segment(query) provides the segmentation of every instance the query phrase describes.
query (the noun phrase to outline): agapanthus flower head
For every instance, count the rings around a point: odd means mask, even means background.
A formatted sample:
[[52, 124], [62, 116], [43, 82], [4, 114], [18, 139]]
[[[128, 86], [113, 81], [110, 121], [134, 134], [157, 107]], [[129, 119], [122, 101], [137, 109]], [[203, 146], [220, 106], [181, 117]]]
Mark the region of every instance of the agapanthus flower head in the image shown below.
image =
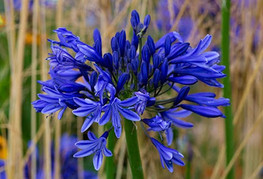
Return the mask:
[[[193, 127], [193, 124], [183, 119], [193, 113], [206, 117], [225, 117], [218, 107], [229, 105], [229, 100], [224, 98], [216, 99], [214, 93], [206, 92], [192, 93], [191, 85], [201, 82], [209, 86], [218, 87], [224, 86], [216, 80], [225, 77], [224, 66], [219, 65], [219, 54], [214, 51], [206, 51], [212, 40], [212, 35], [207, 35], [200, 41], [196, 47], [192, 47], [189, 42], [185, 42], [178, 32], [169, 32], [156, 41], [149, 35], [145, 37], [150, 21], [150, 15], [145, 16], [143, 24], [140, 20], [138, 12], [134, 10], [131, 15], [131, 24], [134, 31], [130, 41], [124, 30], [117, 32], [111, 40], [111, 52], [103, 53], [101, 36], [99, 30], [95, 29], [93, 35], [94, 44], [90, 45], [83, 42], [76, 35], [64, 28], [59, 28], [54, 31], [58, 34], [59, 41], [50, 40], [52, 52], [49, 58], [51, 79], [40, 83], [45, 94], [39, 94], [40, 99], [32, 103], [37, 112], [49, 114], [59, 111], [59, 120], [66, 109], [71, 109], [74, 115], [86, 118], [80, 132], [86, 132], [94, 122], [110, 127], [101, 137], [97, 138], [92, 132], [88, 131], [89, 140], [76, 142], [76, 146], [83, 150], [76, 153], [74, 157], [84, 157], [95, 153], [93, 162], [96, 170], [100, 168], [103, 156], [111, 156], [112, 154], [106, 147], [108, 133], [113, 131], [118, 139], [122, 134], [122, 120], [129, 120], [135, 122], [139, 121], [150, 127], [144, 132], [150, 137], [149, 131], [157, 132], [166, 139], [167, 144], [171, 145], [173, 141], [173, 128], [177, 127], [187, 129]], [[162, 162], [172, 172], [172, 163], [182, 165], [181, 159], [182, 155], [174, 149], [170, 149], [151, 137], [151, 140], [160, 153]], [[144, 114], [151, 112], [152, 119], [144, 119]], [[169, 91], [173, 91], [175, 95], [171, 96], [165, 95]]]

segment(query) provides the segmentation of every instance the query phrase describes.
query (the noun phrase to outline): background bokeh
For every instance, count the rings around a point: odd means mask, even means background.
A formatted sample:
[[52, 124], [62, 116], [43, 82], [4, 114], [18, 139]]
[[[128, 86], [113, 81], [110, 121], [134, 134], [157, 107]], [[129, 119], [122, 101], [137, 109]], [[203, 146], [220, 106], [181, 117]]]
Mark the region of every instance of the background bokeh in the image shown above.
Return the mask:
[[[68, 109], [60, 121], [53, 116], [46, 116], [36, 113], [32, 108], [31, 102], [37, 98], [36, 94], [40, 92], [40, 86], [36, 81], [48, 79], [48, 63], [45, 59], [50, 51], [47, 39], [57, 39], [53, 30], [59, 27], [65, 27], [78, 36], [86, 43], [92, 45], [92, 35], [95, 28], [99, 29], [102, 35], [102, 42], [103, 52], [110, 51], [110, 38], [118, 31], [125, 29], [130, 40], [132, 32], [130, 22], [130, 13], [135, 8], [143, 18], [147, 14], [151, 14], [151, 22], [148, 32], [155, 40], [170, 31], [178, 31], [184, 39], [194, 45], [207, 34], [211, 34], [213, 38], [210, 48], [220, 53], [221, 31], [221, 0], [96, 0], [12, 0], [0, 0], [0, 160], [0, 179], [4, 171], [11, 171], [15, 169], [20, 177], [29, 178], [32, 171], [37, 173], [38, 178], [61, 178], [105, 178], [104, 167], [97, 174], [93, 168], [91, 157], [80, 159], [72, 159], [72, 155], [78, 150], [73, 145], [77, 139], [83, 138], [85, 134], [80, 134], [80, 129], [83, 119], [74, 117]], [[235, 150], [233, 160], [236, 174], [234, 178], [263, 178], [263, 63], [263, 0], [232, 0], [230, 24], [230, 63], [232, 94], [231, 104], [233, 112]], [[172, 145], [185, 156], [186, 167], [175, 167], [175, 171], [171, 174], [161, 166], [157, 152], [145, 138], [143, 132], [139, 131], [139, 139], [141, 154], [145, 177], [153, 179], [172, 178], [185, 178], [188, 166], [191, 172], [191, 178], [221, 178], [226, 171], [225, 160], [225, 141], [224, 120], [229, 120], [221, 118], [210, 119], [193, 115], [188, 120], [194, 124], [194, 128], [186, 130], [180, 129], [176, 131], [176, 140]], [[118, 164], [117, 178], [131, 178], [131, 172], [128, 165], [125, 139], [123, 135], [118, 141], [114, 154]], [[92, 130], [101, 135], [103, 129], [99, 126], [93, 125]], [[195, 91], [200, 91], [206, 87], [201, 84], [195, 85]], [[222, 89], [211, 88], [218, 96], [222, 96]], [[36, 161], [34, 165], [31, 161]]]

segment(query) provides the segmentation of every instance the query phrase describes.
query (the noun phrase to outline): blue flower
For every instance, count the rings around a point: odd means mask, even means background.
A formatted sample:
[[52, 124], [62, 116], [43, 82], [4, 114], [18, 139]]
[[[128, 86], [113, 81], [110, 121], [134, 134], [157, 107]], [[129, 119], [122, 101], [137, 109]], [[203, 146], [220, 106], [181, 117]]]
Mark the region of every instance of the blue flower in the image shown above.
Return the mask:
[[173, 164], [179, 165], [180, 166], [184, 166], [184, 162], [180, 159], [183, 158], [183, 155], [174, 149], [169, 148], [161, 144], [160, 142], [153, 138], [151, 138], [151, 140], [154, 145], [158, 151], [160, 156], [161, 163], [163, 168], [167, 167], [167, 168], [172, 174], [173, 170]]
[[151, 128], [147, 129], [150, 131], [165, 132], [167, 143], [169, 145], [171, 145], [173, 140], [173, 131], [172, 126], [175, 126], [181, 128], [189, 128], [193, 127], [193, 124], [180, 119], [181, 118], [189, 116], [191, 113], [190, 111], [184, 110], [179, 110], [176, 108], [161, 112], [154, 117], [150, 119], [143, 119], [143, 122], [149, 126]]
[[73, 178], [77, 178], [80, 172], [80, 174], [85, 178], [89, 177], [91, 179], [96, 179], [98, 178], [96, 174], [93, 172], [85, 170], [86, 171], [78, 172], [78, 160], [71, 155], [74, 155], [77, 151], [77, 149], [74, 144], [77, 142], [77, 137], [73, 135], [69, 135], [66, 133], [64, 133], [61, 138], [60, 141], [60, 147], [61, 171], [61, 178], [66, 179]]
[[110, 76], [105, 75], [108, 73], [104, 73], [104, 74], [99, 75], [96, 85], [94, 87], [96, 93], [94, 94], [97, 96], [99, 96], [101, 103], [104, 104], [104, 94], [107, 92], [109, 92], [110, 96], [108, 97], [112, 100], [115, 97], [116, 91], [115, 87], [113, 86], [110, 78], [107, 78]]
[[84, 117], [86, 117], [86, 119], [83, 124], [81, 130], [81, 132], [85, 132], [92, 124], [94, 122], [98, 122], [101, 116], [102, 106], [100, 102], [95, 102], [87, 98], [85, 99], [78, 98], [74, 98], [74, 102], [78, 105], [81, 106], [71, 112], [77, 116]]
[[180, 119], [180, 118], [184, 118], [190, 115], [191, 113], [191, 111], [183, 110], [178, 110], [178, 108], [173, 108], [175, 109], [171, 109], [160, 113], [163, 119], [167, 121], [169, 121], [175, 126], [181, 128], [189, 128], [193, 127], [193, 124]]
[[44, 86], [42, 90], [48, 94], [38, 94], [38, 96], [40, 99], [33, 102], [32, 103], [37, 112], [40, 112], [44, 114], [51, 114], [55, 112], [60, 110], [59, 114], [58, 115], [58, 119], [62, 119], [61, 118], [67, 107], [69, 107], [73, 109], [77, 107], [77, 106], [73, 100], [73, 97], [78, 97], [81, 95], [72, 93], [74, 94], [68, 93], [70, 94], [64, 94], [60, 92], [56, 89], [52, 89]]
[[91, 67], [84, 63], [86, 61], [82, 61], [71, 56], [67, 51], [67, 50], [57, 45], [51, 45], [51, 47], [52, 53], [48, 54], [51, 55], [46, 59], [50, 61], [50, 66], [53, 68], [59, 68], [60, 70], [65, 69], [63, 70], [74, 69], [78, 69], [81, 71], [90, 71], [91, 69]]
[[104, 125], [105, 124], [111, 119], [112, 125], [113, 125], [115, 134], [117, 138], [120, 138], [122, 130], [121, 122], [121, 118], [120, 114], [126, 119], [124, 120], [138, 121], [140, 120], [140, 116], [129, 108], [130, 107], [132, 107], [137, 101], [137, 97], [133, 97], [122, 101], [116, 97], [108, 104], [104, 105], [102, 109], [105, 113], [104, 114], [101, 118], [99, 122], [100, 125]]
[[134, 35], [135, 34], [140, 38], [144, 35], [150, 23], [151, 18], [150, 17], [149, 15], [146, 15], [144, 19], [144, 23], [142, 24], [140, 21], [140, 17], [137, 11], [135, 10], [133, 10], [131, 14], [131, 17], [130, 21], [134, 31]]
[[171, 126], [171, 121], [167, 121], [163, 119], [161, 115], [160, 114], [150, 119], [143, 119], [143, 122], [149, 126], [148, 131], [165, 132], [166, 136], [166, 138], [168, 145], [171, 145], [173, 138], [173, 132]]
[[133, 93], [137, 96], [138, 100], [134, 107], [135, 107], [136, 112], [140, 115], [142, 115], [146, 107], [146, 106], [150, 106], [154, 104], [155, 103], [155, 99], [154, 97], [150, 97], [150, 95], [146, 90], [142, 90], [142, 92], [140, 91]]
[[93, 164], [95, 169], [98, 170], [101, 166], [103, 158], [103, 153], [106, 157], [110, 157], [112, 156], [112, 152], [106, 148], [108, 133], [110, 132], [106, 131], [101, 137], [97, 138], [92, 132], [89, 131], [87, 135], [88, 135], [89, 140], [85, 140], [79, 141], [75, 144], [81, 150], [74, 154], [74, 157], [79, 158], [88, 156], [94, 153], [95, 153], [94, 157], [93, 158]]

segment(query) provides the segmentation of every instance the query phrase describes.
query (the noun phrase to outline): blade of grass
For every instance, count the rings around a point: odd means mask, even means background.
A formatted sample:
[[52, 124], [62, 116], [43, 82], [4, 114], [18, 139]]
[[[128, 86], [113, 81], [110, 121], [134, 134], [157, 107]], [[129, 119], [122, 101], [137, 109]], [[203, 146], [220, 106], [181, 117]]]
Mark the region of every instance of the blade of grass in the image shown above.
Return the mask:
[[[230, 27], [230, 0], [223, 0], [222, 3], [222, 14], [221, 31], [222, 40], [221, 38], [222, 61], [222, 63], [226, 68], [224, 72], [228, 76], [223, 79], [224, 86], [224, 96], [225, 98], [229, 98], [231, 101], [231, 95], [232, 89], [231, 91], [230, 72], [230, 59], [229, 61], [230, 53], [230, 33], [229, 35]], [[225, 133], [226, 153], [226, 164], [228, 165], [230, 162], [234, 152], [234, 135], [233, 137], [234, 129], [232, 115], [232, 111], [231, 106], [227, 106], [226, 108], [225, 106], [225, 117], [226, 115], [225, 124]], [[234, 177], [234, 168], [231, 168], [227, 176], [227, 179], [233, 179]]]
[[258, 126], [260, 126], [260, 123], [263, 117], [263, 111], [262, 111], [257, 118], [253, 125], [249, 130], [245, 136], [243, 140], [235, 152], [232, 158], [224, 172], [222, 176], [223, 179], [226, 178], [227, 174], [231, 171], [231, 169], [238, 157], [241, 153], [243, 149], [247, 143], [253, 133]]
[[[41, 80], [46, 81], [48, 78], [47, 74], [48, 74], [47, 62], [43, 59], [45, 59], [47, 54], [46, 33], [46, 8], [43, 4], [40, 9], [41, 9], [40, 14], [40, 19], [41, 39], [41, 49], [40, 53], [41, 65]], [[43, 118], [42, 119], [44, 123], [45, 127], [44, 140], [44, 164], [45, 178], [51, 178], [51, 139], [50, 120], [50, 115], [42, 115]]]
[[[59, 179], [61, 174], [60, 173], [60, 147], [61, 129], [61, 121], [56, 118], [55, 119], [55, 179]], [[63, 0], [58, 0], [56, 10], [56, 24], [57, 28], [62, 26], [63, 7]]]
[[[36, 89], [37, 75], [37, 23], [38, 25], [39, 2], [40, 1], [36, 0], [34, 2], [33, 12], [32, 25], [33, 38], [32, 36], [32, 57], [31, 76], [31, 101], [35, 101], [36, 99], [36, 93], [37, 87]], [[31, 139], [33, 147], [35, 150], [35, 146], [36, 144], [34, 140], [33, 140], [36, 134], [36, 123], [37, 117], [36, 112], [33, 107], [32, 105], [31, 107]], [[36, 177], [36, 153], [34, 149], [34, 152], [32, 153], [31, 164], [31, 177], [34, 178]]]
[[[14, 63], [13, 63], [15, 51], [15, 27], [14, 18], [13, 1], [4, 0], [5, 10], [5, 15], [7, 18], [7, 22], [6, 29], [8, 37], [8, 41], [9, 59], [11, 75], [11, 79], [14, 80], [14, 68], [13, 70]], [[9, 162], [7, 164], [7, 176], [11, 176], [13, 167], [13, 153], [15, 152], [12, 152], [14, 147], [12, 144], [12, 140], [14, 136], [13, 132], [14, 130], [14, 126], [11, 125], [11, 116], [9, 116], [8, 133], [9, 133], [8, 137], [8, 160]], [[11, 92], [15, 89], [10, 88], [10, 102], [13, 101], [14, 96], [13, 96]], [[11, 104], [13, 103], [10, 103], [9, 109], [11, 109]]]
[[16, 51], [14, 56], [16, 61], [10, 60], [12, 64], [13, 68], [11, 82], [11, 93], [10, 108], [9, 112], [10, 126], [12, 126], [14, 130], [10, 130], [10, 135], [9, 142], [11, 150], [10, 149], [11, 154], [11, 158], [9, 158], [9, 162], [10, 160], [12, 165], [11, 167], [11, 171], [8, 171], [9, 178], [23, 178], [22, 153], [23, 148], [22, 143], [21, 123], [22, 109], [22, 104], [23, 80], [22, 75], [23, 77], [24, 56], [25, 38], [27, 26], [28, 8], [28, 0], [24, 0], [22, 4], [22, 8], [20, 12], [20, 22], [19, 26], [17, 43], [16, 47]]

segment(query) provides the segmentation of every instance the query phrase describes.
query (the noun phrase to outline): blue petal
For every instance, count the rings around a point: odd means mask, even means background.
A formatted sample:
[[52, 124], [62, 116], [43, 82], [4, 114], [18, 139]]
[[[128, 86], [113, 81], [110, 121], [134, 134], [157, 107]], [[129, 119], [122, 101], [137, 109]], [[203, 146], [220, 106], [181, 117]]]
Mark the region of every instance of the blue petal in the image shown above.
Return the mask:
[[148, 78], [148, 70], [147, 63], [144, 61], [143, 61], [141, 66], [141, 70], [142, 84], [145, 84], [143, 85], [147, 84]]
[[62, 108], [59, 104], [55, 103], [57, 104], [49, 104], [44, 107], [41, 111], [41, 113], [46, 114], [50, 114], [55, 112]]
[[188, 93], [190, 89], [190, 87], [186, 86], [185, 86], [181, 88], [174, 102], [174, 105], [176, 105], [180, 103], [180, 102], [184, 100]]
[[165, 131], [167, 142], [168, 145], [170, 146], [172, 144], [173, 138], [173, 131], [171, 127], [169, 128]]
[[72, 111], [73, 114], [77, 116], [82, 117], [88, 116], [88, 115], [96, 110], [96, 105], [95, 107], [93, 106], [86, 106], [88, 107], [84, 106], [86, 107], [80, 107]]
[[158, 67], [161, 62], [161, 60], [158, 54], [154, 54], [153, 57], [153, 65], [154, 69], [158, 68]]
[[122, 90], [123, 87], [126, 82], [127, 84], [127, 82], [129, 79], [129, 74], [127, 73], [123, 73], [119, 78], [117, 84], [117, 89], [116, 87], [117, 93]]
[[167, 75], [168, 71], [168, 63], [167, 59], [164, 59], [163, 64], [161, 66], [161, 72], [160, 79], [163, 84], [166, 80]]
[[96, 148], [98, 146], [98, 142], [94, 140], [90, 141], [92, 140], [83, 140], [79, 141], [75, 143], [76, 147], [78, 147], [80, 149], [84, 149], [84, 150], [88, 149], [92, 150]]
[[147, 38], [147, 44], [152, 55], [155, 53], [155, 45], [153, 40], [151, 36], [149, 35]]
[[198, 81], [196, 77], [188, 75], [184, 75], [186, 76], [171, 77], [168, 79], [170, 81], [181, 84], [186, 85], [192, 85], [196, 83]]
[[101, 119], [100, 118], [99, 124], [101, 125], [105, 125], [110, 119], [112, 111], [111, 107], [108, 107], [105, 112]]
[[[176, 63], [183, 62], [181, 63], [185, 62], [183, 60], [184, 60], [188, 61], [183, 54], [185, 54], [190, 45], [189, 43], [177, 43], [172, 46], [170, 54], [166, 57], [170, 60], [171, 60], [170, 63]], [[186, 56], [188, 56], [187, 54]], [[181, 60], [179, 60], [180, 58]], [[184, 56], [181, 56], [182, 55]]]
[[119, 102], [118, 104], [123, 107], [130, 107], [134, 105], [134, 104], [138, 102], [138, 98], [135, 96], [132, 97], [127, 99]]
[[107, 157], [111, 157], [112, 156], [112, 152], [108, 149], [105, 147], [103, 151], [104, 155]]
[[87, 135], [90, 140], [97, 140], [98, 139], [93, 132], [89, 131], [88, 131]]
[[173, 157], [172, 162], [176, 164], [176, 165], [183, 166], [185, 165], [183, 161], [181, 160], [180, 159], [180, 158]]
[[168, 33], [159, 39], [155, 44], [155, 48], [158, 49], [163, 46], [164, 46], [165, 40], [166, 37], [169, 36], [170, 36], [171, 42], [172, 44], [176, 39], [180, 42], [184, 41], [183, 40], [179, 34], [180, 33], [178, 33], [174, 31], [175, 32], [172, 32]]
[[94, 151], [91, 149], [85, 149], [87, 150], [83, 150], [79, 151], [72, 156], [76, 158], [85, 157], [91, 155]]
[[95, 118], [94, 118], [90, 116], [86, 118], [81, 128], [81, 131], [82, 133], [89, 129], [89, 128], [93, 123]]
[[160, 79], [160, 70], [158, 69], [156, 69], [153, 76], [153, 82], [155, 90], [157, 88], [158, 88], [159, 83]]
[[112, 124], [114, 127], [114, 131], [117, 138], [120, 138], [122, 129], [121, 124], [121, 120], [119, 112], [117, 110], [113, 110], [111, 118], [112, 118]]
[[93, 90], [96, 83], [97, 79], [98, 76], [96, 71], [93, 71], [90, 76], [90, 81], [89, 81], [92, 88]]
[[165, 39], [165, 47], [164, 45], [165, 51], [165, 56], [168, 56], [169, 52], [170, 54], [171, 46], [171, 40], [169, 36], [168, 35]]
[[140, 18], [138, 12], [135, 10], [133, 10], [131, 14], [131, 19], [130, 19], [132, 27], [135, 28], [136, 28], [136, 27], [140, 22]]
[[148, 64], [149, 64], [150, 58], [150, 53], [148, 45], [147, 44], [143, 46], [142, 51], [142, 59]]
[[164, 160], [168, 170], [169, 170], [169, 172], [173, 173], [173, 163], [169, 160]]
[[132, 121], [140, 121], [140, 116], [136, 113], [128, 109], [122, 108], [120, 106], [119, 111], [121, 113], [124, 118]]
[[151, 18], [150, 19], [150, 15], [146, 15], [144, 19], [144, 24], [147, 28], [149, 26]]
[[93, 33], [94, 45], [94, 47], [99, 55], [101, 56], [102, 54], [102, 46], [101, 37], [100, 33], [98, 29], [95, 29]]
[[73, 97], [74, 102], [80, 106], [86, 106], [87, 105], [87, 101], [85, 101], [85, 99], [75, 97], [74, 99]]
[[223, 115], [221, 111], [218, 109], [214, 107], [204, 106], [191, 105], [185, 104], [181, 104], [180, 106], [185, 109], [188, 110], [189, 110], [195, 113], [205, 117], [211, 117], [209, 118], [219, 117]]
[[56, 97], [55, 97], [48, 95], [42, 94], [38, 94], [38, 97], [42, 100], [50, 103], [54, 103], [58, 102], [58, 98]]
[[67, 107], [66, 106], [63, 108], [62, 109], [58, 114], [58, 119], [61, 119], [63, 114], [65, 111]]
[[99, 55], [93, 48], [85, 44], [79, 44], [77, 45], [80, 51], [80, 52], [84, 54], [88, 60], [100, 63], [103, 61], [102, 57], [100, 56]]
[[101, 151], [100, 151], [96, 152], [96, 153], [93, 158], [93, 163], [95, 170], [97, 170], [98, 171], [101, 166], [103, 158], [103, 155]]

